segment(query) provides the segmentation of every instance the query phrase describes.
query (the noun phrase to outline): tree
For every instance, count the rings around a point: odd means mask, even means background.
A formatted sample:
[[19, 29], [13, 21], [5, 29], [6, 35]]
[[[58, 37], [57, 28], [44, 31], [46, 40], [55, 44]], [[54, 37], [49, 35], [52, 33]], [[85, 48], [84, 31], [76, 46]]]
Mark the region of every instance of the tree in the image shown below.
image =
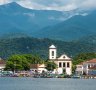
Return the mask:
[[76, 65], [72, 65], [72, 73], [75, 74], [76, 69]]
[[22, 55], [26, 58], [29, 63], [30, 61], [30, 64], [41, 64], [45, 62], [44, 60], [43, 60], [37, 55], [26, 54]]
[[14, 70], [18, 71], [23, 70], [29, 70], [30, 69], [30, 65], [26, 58], [22, 55], [11, 55], [13, 56], [9, 57], [7, 61], [5, 70], [9, 70], [14, 71]]
[[52, 71], [57, 68], [57, 66], [54, 62], [48, 61], [46, 64], [46, 68], [48, 71]]
[[7, 61], [5, 70], [9, 70], [14, 71], [14, 70], [18, 71], [23, 70], [29, 70], [30, 68], [30, 64], [41, 64], [46, 62], [40, 58], [40, 57], [36, 55], [27, 54], [23, 54], [21, 55], [13, 55], [10, 57], [9, 57]]
[[63, 69], [63, 74], [66, 74], [66, 69]]

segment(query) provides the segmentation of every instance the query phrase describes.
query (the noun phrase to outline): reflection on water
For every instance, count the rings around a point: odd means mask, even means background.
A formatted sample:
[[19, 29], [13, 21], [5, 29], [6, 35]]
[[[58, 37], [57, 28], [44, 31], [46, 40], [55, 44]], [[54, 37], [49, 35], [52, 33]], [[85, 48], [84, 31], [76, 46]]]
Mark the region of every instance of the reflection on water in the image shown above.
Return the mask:
[[62, 79], [56, 78], [46, 78], [48, 79], [44, 78], [0, 78], [0, 90], [96, 90], [96, 80], [94, 79], [64, 79], [60, 78]]

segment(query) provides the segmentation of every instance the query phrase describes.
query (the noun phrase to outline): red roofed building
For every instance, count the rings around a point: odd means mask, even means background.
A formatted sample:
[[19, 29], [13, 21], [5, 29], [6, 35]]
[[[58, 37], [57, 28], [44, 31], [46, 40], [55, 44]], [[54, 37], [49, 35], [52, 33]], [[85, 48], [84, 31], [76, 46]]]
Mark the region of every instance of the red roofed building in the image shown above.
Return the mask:
[[81, 63], [75, 66], [78, 67], [76, 69], [76, 73], [80, 75], [81, 74], [91, 75], [95, 74], [96, 76], [96, 57], [95, 59], [89, 60]]

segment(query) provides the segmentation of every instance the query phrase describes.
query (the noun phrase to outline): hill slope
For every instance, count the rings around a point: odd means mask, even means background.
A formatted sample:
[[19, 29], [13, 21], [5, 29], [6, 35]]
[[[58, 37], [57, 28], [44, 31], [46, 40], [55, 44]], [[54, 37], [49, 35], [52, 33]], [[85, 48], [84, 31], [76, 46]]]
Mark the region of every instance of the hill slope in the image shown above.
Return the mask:
[[42, 28], [40, 32], [38, 32], [34, 33], [34, 36], [37, 37], [44, 38], [44, 37], [53, 39], [64, 40], [72, 40], [76, 39], [75, 40], [85, 36], [89, 36], [95, 34], [96, 34], [96, 11], [92, 11], [89, 15], [84, 16], [78, 15], [71, 18], [63, 22], [53, 26], [44, 28], [43, 30]]
[[11, 55], [14, 54], [22, 54], [26, 53], [37, 54], [44, 58], [48, 57], [48, 47], [52, 44], [56, 45], [58, 50], [58, 56], [64, 53], [65, 53], [71, 56], [71, 55], [73, 56], [79, 53], [84, 52], [96, 52], [96, 36], [89, 36], [91, 37], [87, 37], [79, 40], [80, 41], [68, 42], [61, 41], [46, 39], [39, 39], [27, 37], [20, 38], [6, 39], [0, 39], [0, 56], [4, 58], [6, 58]]
[[[86, 35], [92, 33], [92, 35], [94, 31], [91, 31], [94, 29], [95, 31], [96, 25], [95, 27], [96, 20], [95, 15], [96, 17], [96, 12], [94, 15], [94, 13], [90, 11], [80, 10], [78, 9], [70, 11], [62, 11], [46, 10], [34, 10], [25, 8], [14, 2], [11, 3], [3, 5], [0, 5], [0, 36], [7, 34], [9, 35], [10, 33], [12, 34], [19, 33], [19, 35], [25, 34], [25, 36], [27, 36], [42, 37], [46, 38], [46, 37], [54, 39], [63, 40], [72, 40]], [[91, 13], [90, 15], [86, 16], [84, 15]], [[75, 36], [74, 34], [75, 32]], [[83, 17], [84, 16], [86, 17]]]
[[48, 26], [52, 25], [51, 26], [61, 22], [63, 20], [69, 17], [69, 14], [64, 12], [49, 10], [33, 10], [25, 8], [14, 2], [11, 3], [3, 5], [0, 5], [0, 35], [12, 33], [25, 33], [32, 36], [32, 32], [33, 32], [47, 26]]

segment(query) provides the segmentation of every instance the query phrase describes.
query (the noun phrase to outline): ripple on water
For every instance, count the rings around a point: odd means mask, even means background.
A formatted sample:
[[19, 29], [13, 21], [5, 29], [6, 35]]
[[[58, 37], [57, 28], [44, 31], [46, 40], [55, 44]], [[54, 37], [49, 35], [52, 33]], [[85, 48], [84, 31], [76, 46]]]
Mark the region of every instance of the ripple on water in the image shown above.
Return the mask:
[[0, 90], [96, 90], [96, 80], [94, 79], [64, 79], [60, 78], [62, 79], [56, 78], [0, 78]]

